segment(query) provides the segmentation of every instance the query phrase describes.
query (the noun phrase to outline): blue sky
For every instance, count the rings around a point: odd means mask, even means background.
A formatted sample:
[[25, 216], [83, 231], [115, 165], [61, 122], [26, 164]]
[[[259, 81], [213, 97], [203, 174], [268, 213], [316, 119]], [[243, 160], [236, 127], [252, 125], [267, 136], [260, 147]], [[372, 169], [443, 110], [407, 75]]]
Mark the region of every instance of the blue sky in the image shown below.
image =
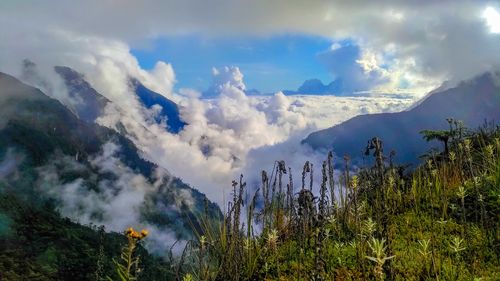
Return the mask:
[[[178, 81], [175, 88], [193, 88], [201, 91], [208, 88], [212, 80], [211, 67], [231, 66], [238, 66], [244, 75], [244, 80], [248, 89], [257, 89], [265, 93], [288, 89], [297, 89], [306, 79], [315, 78], [321, 79], [325, 83], [329, 83], [333, 78], [327, 66], [320, 61], [321, 53], [328, 51], [333, 41], [317, 36], [293, 35], [284, 35], [267, 37], [211, 38], [196, 35], [182, 36], [171, 36], [156, 40], [150, 47], [141, 49], [132, 49], [132, 52], [137, 58], [142, 68], [151, 69], [159, 59], [172, 64]], [[351, 62], [357, 58], [352, 57], [344, 59]]]

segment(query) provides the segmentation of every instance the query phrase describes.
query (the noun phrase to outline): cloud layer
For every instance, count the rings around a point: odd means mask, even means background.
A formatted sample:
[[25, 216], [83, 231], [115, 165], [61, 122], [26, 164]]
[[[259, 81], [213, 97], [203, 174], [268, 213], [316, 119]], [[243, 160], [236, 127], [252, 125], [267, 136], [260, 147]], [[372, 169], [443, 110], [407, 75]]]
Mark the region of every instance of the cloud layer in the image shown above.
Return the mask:
[[[225, 67], [214, 71], [214, 88], [218, 94], [215, 98], [207, 100], [198, 99], [201, 94], [187, 88], [178, 93], [172, 92], [172, 86], [175, 81], [175, 73], [169, 64], [158, 62], [154, 70], [148, 71], [141, 68], [126, 45], [118, 41], [93, 37], [87, 37], [61, 32], [45, 32], [47, 45], [40, 44], [40, 49], [52, 44], [61, 52], [13, 52], [14, 56], [2, 57], [11, 69], [19, 69], [22, 63], [17, 59], [25, 54], [37, 63], [39, 77], [34, 81], [25, 81], [45, 89], [47, 93], [64, 102], [68, 99], [64, 85], [51, 69], [54, 64], [68, 65], [83, 74], [93, 87], [112, 102], [105, 109], [105, 114], [96, 120], [100, 124], [120, 131], [125, 128], [127, 136], [133, 141], [147, 159], [159, 165], [206, 194], [213, 201], [223, 203], [221, 193], [229, 191], [231, 181], [243, 172], [248, 176], [260, 175], [260, 169], [271, 169], [274, 160], [284, 151], [296, 151], [286, 155], [313, 155], [300, 149], [300, 139], [313, 130], [329, 126], [358, 114], [403, 109], [412, 100], [402, 100], [359, 98], [311, 97], [287, 97], [280, 93], [267, 97], [251, 97], [246, 94], [242, 72], [236, 67]], [[189, 124], [178, 134], [170, 134], [151, 117], [152, 112], [142, 107], [128, 81], [129, 76], [135, 77], [147, 86], [179, 103], [182, 119]], [[267, 158], [256, 161], [249, 158], [250, 151], [272, 146], [283, 142], [288, 147], [269, 154]], [[296, 157], [301, 161], [306, 157]]]
[[[48, 39], [43, 36], [33, 36], [47, 30], [63, 30], [81, 35], [113, 39], [137, 47], [147, 47], [147, 39], [184, 34], [201, 34], [205, 36], [265, 36], [291, 32], [324, 36], [334, 41], [349, 40], [360, 46], [361, 52], [360, 64], [367, 74], [378, 69], [390, 82], [379, 86], [383, 89], [399, 87], [410, 84], [415, 88], [426, 88], [438, 85], [445, 79], [463, 79], [499, 66], [500, 59], [496, 50], [500, 42], [500, 35], [489, 32], [491, 23], [482, 15], [489, 6], [491, 14], [500, 7], [491, 1], [404, 1], [387, 0], [374, 2], [360, 1], [289, 1], [285, 0], [269, 1], [175, 1], [101, 1], [93, 0], [74, 3], [60, 0], [48, 1], [7, 1], [0, 4], [0, 47], [4, 53], [7, 46], [24, 49], [28, 44], [39, 45]], [[49, 52], [62, 51], [40, 47], [39, 52]]]
[[[62, 215], [83, 224], [105, 225], [106, 229], [120, 233], [128, 227], [141, 227], [150, 230], [151, 235], [147, 241], [148, 248], [153, 252], [163, 255], [180, 238], [177, 232], [181, 232], [182, 227], [175, 229], [168, 229], [143, 221], [141, 210], [145, 207], [146, 197], [156, 193], [160, 193], [162, 188], [168, 188], [168, 183], [165, 179], [160, 168], [155, 173], [155, 177], [152, 182], [140, 174], [134, 172], [117, 158], [116, 154], [121, 148], [110, 141], [104, 145], [100, 154], [94, 156], [89, 160], [91, 167], [101, 178], [78, 178], [68, 182], [63, 180], [65, 173], [82, 174], [88, 173], [88, 167], [77, 161], [72, 157], [55, 154], [50, 162], [43, 166], [37, 168], [39, 176], [36, 185], [37, 191], [43, 195], [47, 195], [59, 202], [58, 210]], [[189, 190], [173, 190], [177, 200], [170, 205], [166, 206], [156, 203], [154, 211], [164, 215], [170, 212], [181, 213], [182, 204], [193, 204], [193, 199]], [[89, 182], [95, 183], [95, 187], [91, 188]], [[180, 241], [182, 245], [186, 241]]]

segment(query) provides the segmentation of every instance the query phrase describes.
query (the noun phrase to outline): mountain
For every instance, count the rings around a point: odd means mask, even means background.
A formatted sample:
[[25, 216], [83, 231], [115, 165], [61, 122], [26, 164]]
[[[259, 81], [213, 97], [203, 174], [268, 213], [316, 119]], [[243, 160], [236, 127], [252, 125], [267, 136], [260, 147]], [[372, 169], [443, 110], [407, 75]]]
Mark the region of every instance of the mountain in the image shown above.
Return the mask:
[[168, 99], [162, 95], [155, 92], [147, 88], [141, 83], [136, 79], [131, 79], [131, 84], [135, 91], [141, 102], [145, 107], [150, 109], [154, 106], [160, 106], [161, 108], [159, 115], [154, 118], [159, 123], [166, 119], [166, 123], [168, 131], [172, 133], [177, 133], [181, 131], [186, 124], [180, 117], [178, 105], [174, 102]]
[[[73, 102], [66, 106], [77, 115], [78, 118], [87, 122], [94, 123], [104, 112], [105, 107], [111, 102], [98, 92], [87, 82], [82, 74], [66, 66], [54, 66], [55, 72], [59, 74], [65, 83], [69, 96]], [[158, 114], [155, 117], [155, 121], [160, 123], [166, 120], [167, 130], [172, 133], [177, 133], [181, 131], [186, 124], [180, 117], [178, 105], [174, 102], [155, 92], [149, 89], [136, 79], [132, 78], [131, 85], [139, 100], [145, 108], [150, 109], [155, 106], [161, 107]]]
[[[48, 203], [34, 202], [27, 203], [20, 195], [7, 191], [8, 187], [0, 180], [0, 236], [0, 279], [5, 280], [101, 280], [97, 276], [103, 277], [108, 276], [115, 280], [119, 280], [113, 261], [120, 255], [121, 249], [127, 242], [125, 236], [117, 233], [107, 233], [95, 226], [84, 226], [61, 217], [55, 208]], [[143, 270], [140, 276], [146, 280], [171, 280], [176, 276], [172, 273], [164, 271], [171, 266], [161, 258], [149, 254], [143, 247], [139, 245], [140, 263]]]
[[342, 79], [337, 79], [326, 85], [322, 81], [318, 79], [309, 79], [304, 82], [296, 91], [292, 90], [285, 90], [282, 92], [286, 95], [299, 95], [297, 94], [304, 95], [341, 95], [343, 91], [342, 83]]
[[[188, 239], [191, 235], [194, 227], [198, 227], [198, 218], [205, 210], [206, 205], [210, 216], [219, 217], [220, 211], [216, 205], [208, 202], [205, 196], [151, 163], [142, 159], [135, 145], [129, 140], [115, 131], [80, 119], [58, 101], [6, 74], [0, 73], [0, 182], [4, 186], [0, 192], [13, 192], [29, 205], [40, 201], [53, 202], [62, 214], [84, 222], [94, 221], [114, 223], [113, 212], [126, 211], [137, 217], [143, 223], [154, 226], [159, 231], [167, 231], [176, 239]], [[142, 196], [145, 202], [136, 201]]]
[[258, 90], [256, 89], [247, 89], [249, 90], [245, 90], [245, 94], [249, 96], [258, 96], [263, 94]]
[[433, 93], [425, 98], [421, 103], [407, 111], [396, 113], [386, 113], [367, 115], [360, 115], [338, 125], [319, 131], [310, 134], [303, 142], [315, 149], [332, 149], [338, 155], [348, 154], [353, 158], [362, 158], [362, 148], [366, 146], [368, 140], [376, 136], [382, 139], [385, 152], [396, 150], [396, 161], [416, 163], [418, 155], [421, 155], [433, 145], [438, 143], [427, 143], [418, 132], [428, 129], [432, 130], [449, 129], [446, 118], [452, 118], [463, 121], [466, 127], [478, 127], [486, 121], [500, 121], [500, 86], [498, 73], [485, 73], [470, 80], [459, 84], [455, 87]]
[[92, 123], [104, 113], [104, 108], [110, 101], [99, 93], [85, 80], [83, 75], [68, 67], [62, 66], [55, 66], [54, 68], [55, 72], [59, 74], [65, 83], [69, 96], [77, 102], [71, 106], [76, 115], [82, 120]]

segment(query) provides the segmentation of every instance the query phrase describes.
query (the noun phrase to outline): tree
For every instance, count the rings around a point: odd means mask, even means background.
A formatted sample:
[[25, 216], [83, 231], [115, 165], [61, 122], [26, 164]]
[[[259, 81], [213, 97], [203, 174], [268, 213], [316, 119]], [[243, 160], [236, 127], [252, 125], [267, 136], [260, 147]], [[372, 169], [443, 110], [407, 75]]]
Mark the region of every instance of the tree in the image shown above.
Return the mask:
[[448, 145], [451, 135], [451, 131], [439, 130], [424, 130], [419, 133], [422, 134], [424, 139], [428, 142], [433, 140], [437, 140], [443, 142], [445, 151], [445, 155], [449, 155], [449, 150]]

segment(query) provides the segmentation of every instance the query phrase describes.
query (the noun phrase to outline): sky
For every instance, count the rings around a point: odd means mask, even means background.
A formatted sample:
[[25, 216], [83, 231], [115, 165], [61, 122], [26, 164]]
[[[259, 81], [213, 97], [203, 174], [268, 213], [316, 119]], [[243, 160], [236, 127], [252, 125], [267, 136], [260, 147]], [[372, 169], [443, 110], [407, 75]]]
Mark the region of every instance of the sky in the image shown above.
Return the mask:
[[[247, 88], [256, 89], [265, 93], [272, 93], [287, 89], [297, 89], [306, 79], [317, 78], [327, 83], [332, 80], [333, 76], [319, 58], [320, 54], [328, 50], [332, 44], [332, 40], [319, 36], [310, 36], [298, 34], [286, 34], [282, 35], [255, 37], [255, 36], [227, 38], [206, 37], [199, 35], [170, 36], [155, 40], [149, 48], [140, 48], [130, 50], [137, 58], [141, 66], [147, 69], [153, 67], [156, 61], [160, 60], [169, 61], [176, 71], [178, 82], [175, 87], [180, 88], [192, 87], [200, 91], [207, 89], [212, 81], [212, 67], [219, 68], [225, 66], [238, 66], [245, 77]], [[350, 57], [351, 62], [357, 57]]]
[[[201, 92], [209, 88], [212, 81], [212, 68], [219, 68], [225, 66], [237, 66], [245, 76], [247, 89], [256, 89], [264, 93], [272, 93], [283, 90], [296, 90], [306, 79], [320, 79], [325, 85], [337, 78], [343, 79], [352, 77], [362, 58], [361, 43], [352, 38], [342, 36], [338, 38], [313, 33], [292, 32], [285, 30], [271, 34], [264, 33], [236, 34], [215, 34], [196, 31], [187, 33], [162, 36], [153, 40], [146, 46], [132, 47], [131, 52], [138, 60], [142, 68], [151, 69], [158, 60], [169, 61], [176, 71], [177, 82], [175, 88], [193, 88]], [[494, 34], [500, 32], [500, 15], [495, 8], [496, 4], [492, 2], [485, 5], [481, 17], [485, 24], [485, 29]], [[381, 54], [383, 62], [374, 62], [384, 71], [388, 71], [391, 67], [391, 59], [397, 60], [390, 51]], [[411, 87], [412, 80], [401, 78], [386, 91], [404, 90]], [[394, 9], [386, 15], [386, 19], [394, 18], [397, 24], [405, 22], [405, 14]], [[367, 87], [359, 90], [369, 90], [377, 83], [373, 81]], [[443, 76], [446, 80], [452, 77]], [[427, 2], [422, 5], [432, 5]], [[331, 30], [336, 30], [334, 25]], [[416, 89], [422, 91], [428, 89]]]
[[125, 44], [143, 69], [152, 70], [157, 61], [163, 61], [173, 67], [175, 75], [174, 89], [189, 88], [201, 91], [211, 86], [213, 67], [232, 66], [238, 67], [245, 77], [247, 89], [257, 89], [263, 92], [274, 92], [285, 89], [294, 90], [306, 79], [317, 78], [326, 84], [337, 78], [348, 83], [346, 91], [407, 92], [422, 96], [446, 80], [458, 81], [498, 67], [499, 25], [499, 2], [490, 0], [398, 1], [390, 0], [374, 1], [301, 1], [297, 0], [249, 1], [203, 1], [195, 0], [177, 1], [133, 0], [75, 1], [52, 0], [47, 2], [29, 0], [9, 0], [0, 2], [0, 48], [3, 52], [0, 63], [5, 64], [14, 57], [31, 55], [26, 45], [38, 46], [45, 45], [50, 49], [58, 48], [77, 38], [108, 40]]

